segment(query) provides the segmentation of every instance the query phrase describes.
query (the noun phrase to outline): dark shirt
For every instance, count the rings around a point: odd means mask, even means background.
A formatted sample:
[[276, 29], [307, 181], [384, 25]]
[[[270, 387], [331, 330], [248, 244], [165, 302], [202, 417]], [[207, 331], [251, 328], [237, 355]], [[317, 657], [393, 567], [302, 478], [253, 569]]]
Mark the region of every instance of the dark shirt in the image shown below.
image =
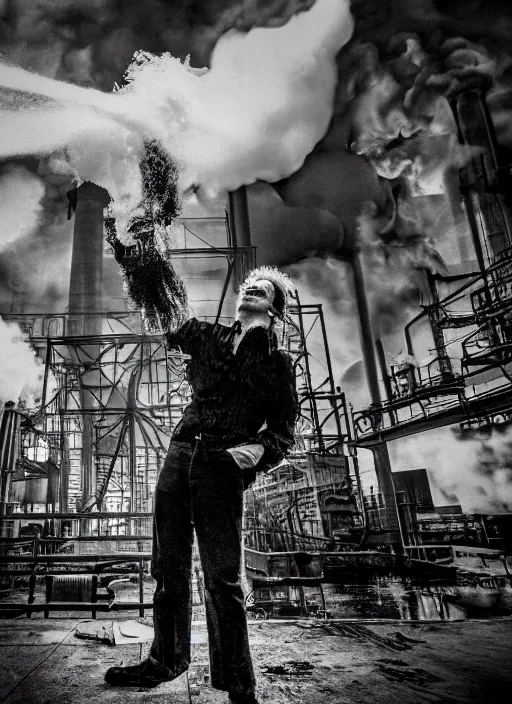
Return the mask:
[[192, 401], [187, 407], [173, 434], [173, 440], [192, 442], [201, 433], [201, 439], [215, 447], [224, 449], [243, 444], [261, 443], [265, 452], [257, 466], [258, 471], [274, 466], [282, 460], [294, 441], [294, 427], [298, 409], [295, 376], [290, 357], [284, 352], [277, 349], [275, 336], [269, 337], [268, 331], [262, 327], [250, 328], [241, 341], [235, 354], [232, 347], [236, 328], [200, 321], [192, 317], [174, 333], [167, 333], [166, 338], [171, 349], [177, 347], [190, 356], [187, 373], [192, 392]]

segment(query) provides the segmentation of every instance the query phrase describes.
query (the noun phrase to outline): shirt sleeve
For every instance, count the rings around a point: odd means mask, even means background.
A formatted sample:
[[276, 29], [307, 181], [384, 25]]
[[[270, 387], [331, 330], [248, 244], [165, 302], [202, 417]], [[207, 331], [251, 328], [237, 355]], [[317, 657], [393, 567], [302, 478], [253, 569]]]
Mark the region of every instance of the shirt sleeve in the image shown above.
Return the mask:
[[175, 332], [166, 332], [165, 337], [167, 345], [170, 349], [175, 349], [179, 348], [184, 354], [192, 354], [201, 335], [202, 329], [202, 323], [196, 318], [191, 318], [184, 323]]
[[266, 419], [266, 428], [258, 434], [258, 441], [264, 446], [264, 453], [257, 470], [265, 470], [277, 465], [283, 460], [287, 452], [295, 441], [295, 424], [298, 413], [298, 400], [295, 375], [291, 359], [286, 353], [278, 352], [275, 374], [276, 396], [269, 404]]

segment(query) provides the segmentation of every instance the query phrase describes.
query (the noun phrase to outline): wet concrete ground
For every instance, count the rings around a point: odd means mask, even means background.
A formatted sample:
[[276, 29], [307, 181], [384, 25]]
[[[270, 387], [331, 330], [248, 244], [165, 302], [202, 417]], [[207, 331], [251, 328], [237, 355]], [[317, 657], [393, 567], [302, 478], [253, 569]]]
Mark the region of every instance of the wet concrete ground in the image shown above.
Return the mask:
[[[467, 704], [504, 704], [512, 701], [512, 618], [504, 620], [426, 623], [342, 621], [250, 622], [250, 638], [258, 685], [258, 696], [261, 704]], [[138, 691], [111, 687], [103, 682], [104, 671], [112, 665], [133, 663], [146, 656], [150, 643], [115, 645], [77, 638], [77, 630], [102, 628], [107, 638], [112, 632], [112, 619], [98, 619], [95, 623], [83, 618], [20, 618], [0, 621], [0, 702], [8, 704], [143, 704], [219, 704], [227, 701], [227, 694], [210, 689], [208, 682], [207, 645], [205, 624], [193, 624], [193, 666], [188, 674], [156, 688]], [[121, 619], [134, 619], [133, 615], [122, 614]]]

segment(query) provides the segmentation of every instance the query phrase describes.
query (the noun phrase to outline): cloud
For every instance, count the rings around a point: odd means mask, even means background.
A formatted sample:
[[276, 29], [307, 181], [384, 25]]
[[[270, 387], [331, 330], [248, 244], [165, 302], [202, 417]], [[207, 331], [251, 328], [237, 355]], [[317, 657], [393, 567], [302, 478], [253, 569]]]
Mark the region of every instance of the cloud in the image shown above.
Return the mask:
[[0, 168], [0, 219], [2, 224], [0, 236], [0, 251], [20, 237], [31, 234], [38, 226], [42, 212], [41, 200], [44, 193], [44, 183], [40, 178], [23, 166], [11, 163]]
[[488, 437], [475, 433], [461, 441], [458, 430], [447, 427], [418, 434], [392, 442], [389, 446], [394, 471], [425, 467], [428, 472], [436, 506], [454, 502], [456, 496], [464, 512], [499, 514], [512, 513], [512, 434], [510, 427], [506, 432], [494, 430]]
[[28, 337], [22, 332], [17, 324], [7, 323], [0, 317], [0, 398], [3, 402], [12, 401], [17, 402], [19, 398], [26, 399], [39, 394], [42, 389], [42, 377], [44, 369], [28, 342]]

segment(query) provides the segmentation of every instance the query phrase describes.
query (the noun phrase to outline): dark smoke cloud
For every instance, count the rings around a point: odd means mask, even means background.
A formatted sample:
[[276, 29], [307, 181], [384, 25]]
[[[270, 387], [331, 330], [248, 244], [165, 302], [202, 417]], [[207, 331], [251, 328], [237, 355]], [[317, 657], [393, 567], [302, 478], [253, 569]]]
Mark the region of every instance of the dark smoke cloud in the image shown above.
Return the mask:
[[[512, 94], [512, 6], [499, 0], [485, 0], [470, 2], [463, 0], [354, 0], [352, 6], [356, 24], [353, 40], [354, 44], [361, 42], [373, 44], [380, 64], [388, 70], [403, 88], [414, 88], [410, 98], [411, 103], [416, 103], [423, 89], [431, 89], [445, 94], [463, 82], [479, 78], [493, 83], [488, 99], [502, 144], [511, 141], [507, 130], [501, 131], [502, 111], [509, 108]], [[411, 41], [418, 42], [427, 61], [418, 63], [418, 53], [406, 46]], [[424, 97], [427, 102], [431, 98], [427, 93]]]
[[[353, 39], [338, 55], [339, 79], [331, 127], [316, 151], [349, 151], [370, 163], [391, 197], [383, 203], [374, 199], [361, 209], [357, 223], [358, 245], [362, 247], [369, 275], [367, 279], [369, 291], [381, 329], [385, 334], [398, 330], [417, 307], [421, 291], [417, 271], [426, 268], [435, 274], [444, 272], [451, 257], [457, 258], [455, 234], [463, 225], [458, 193], [458, 171], [476, 152], [459, 146], [456, 127], [448, 100], [459, 88], [479, 86], [488, 90], [487, 99], [496, 128], [502, 162], [507, 162], [512, 144], [512, 10], [497, 2], [435, 2], [427, 0], [356, 0], [351, 4], [356, 23]], [[345, 250], [337, 253], [349, 255], [354, 243], [345, 229]], [[353, 208], [353, 198], [336, 204], [337, 212]], [[394, 205], [390, 215], [390, 199]]]
[[23, 0], [8, 0], [3, 3], [0, 35], [1, 51], [7, 59], [23, 67], [51, 77], [111, 91], [114, 82], [119, 82], [135, 51], [146, 50], [154, 53], [169, 52], [178, 57], [184, 57], [190, 54], [195, 65], [205, 65], [218, 38], [229, 29], [235, 27], [245, 31], [254, 26], [277, 26], [283, 24], [296, 12], [308, 10], [315, 0], [198, 0], [78, 0], [40, 0], [34, 3]]

